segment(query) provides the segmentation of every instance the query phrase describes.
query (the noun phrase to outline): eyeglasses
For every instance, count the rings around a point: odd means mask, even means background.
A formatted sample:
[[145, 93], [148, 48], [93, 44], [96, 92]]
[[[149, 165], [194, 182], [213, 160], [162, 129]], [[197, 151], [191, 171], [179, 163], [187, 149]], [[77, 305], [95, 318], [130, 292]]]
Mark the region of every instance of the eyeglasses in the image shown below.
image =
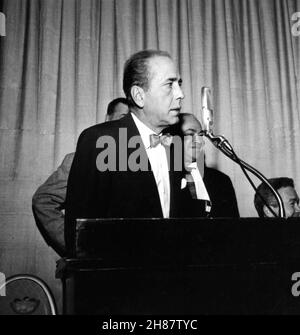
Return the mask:
[[204, 139], [203, 141], [203, 134], [202, 132], [198, 132], [200, 133], [186, 134], [183, 136], [186, 138], [191, 137], [193, 142], [202, 143], [203, 143]]

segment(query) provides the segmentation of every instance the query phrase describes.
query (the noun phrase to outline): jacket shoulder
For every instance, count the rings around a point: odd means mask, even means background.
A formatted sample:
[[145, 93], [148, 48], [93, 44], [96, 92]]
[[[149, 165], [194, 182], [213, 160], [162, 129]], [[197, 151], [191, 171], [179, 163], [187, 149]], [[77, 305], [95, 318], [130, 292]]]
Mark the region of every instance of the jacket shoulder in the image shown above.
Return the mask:
[[102, 135], [112, 135], [112, 136], [117, 133], [119, 129], [123, 127], [127, 127], [127, 123], [126, 123], [121, 119], [122, 120], [117, 120], [109, 121], [97, 124], [87, 128], [86, 129], [82, 131], [79, 138], [86, 137], [91, 137], [93, 138]]

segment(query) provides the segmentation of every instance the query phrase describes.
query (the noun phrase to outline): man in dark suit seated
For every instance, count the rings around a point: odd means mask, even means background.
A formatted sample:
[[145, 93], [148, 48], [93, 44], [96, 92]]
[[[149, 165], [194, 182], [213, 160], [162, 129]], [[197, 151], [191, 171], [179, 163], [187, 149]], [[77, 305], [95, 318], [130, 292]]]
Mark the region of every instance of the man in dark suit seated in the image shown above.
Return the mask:
[[[64, 234], [64, 214], [67, 185], [67, 181], [75, 153], [74, 152], [66, 155], [61, 164], [37, 190], [33, 196], [32, 203], [32, 208], [36, 223], [41, 233], [47, 244], [53, 248], [61, 257], [65, 256], [66, 252]], [[128, 104], [125, 98], [120, 97], [111, 101], [107, 108], [106, 121], [110, 121], [120, 119], [128, 113]]]
[[202, 128], [200, 123], [193, 114], [181, 114], [179, 123], [173, 128], [180, 128], [181, 134], [184, 138], [184, 164], [186, 172], [185, 177], [182, 182], [182, 203], [180, 215], [186, 217], [201, 217], [206, 216], [215, 218], [220, 217], [239, 217], [239, 212], [235, 192], [230, 178], [225, 174], [215, 169], [206, 166], [204, 160], [204, 141], [201, 132]]

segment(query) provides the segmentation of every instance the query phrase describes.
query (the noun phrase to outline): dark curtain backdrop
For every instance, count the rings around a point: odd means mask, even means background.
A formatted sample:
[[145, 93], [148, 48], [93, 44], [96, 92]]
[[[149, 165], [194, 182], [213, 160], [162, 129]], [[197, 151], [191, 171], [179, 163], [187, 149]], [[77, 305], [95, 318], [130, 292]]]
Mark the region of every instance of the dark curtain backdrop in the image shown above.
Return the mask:
[[[224, 135], [231, 143], [240, 157], [255, 167], [268, 177], [285, 176], [293, 177], [300, 191], [300, 175], [298, 171], [300, 164], [300, 80], [300, 36], [292, 35], [292, 14], [300, 11], [300, 0], [71, 0], [3, 0], [2, 11], [6, 16], [6, 37], [0, 37], [0, 223], [0, 271], [9, 275], [21, 272], [37, 274], [49, 282], [59, 301], [60, 294], [60, 282], [54, 279], [55, 261], [58, 257], [43, 241], [35, 225], [31, 210], [31, 197], [35, 190], [59, 164], [66, 153], [74, 151], [78, 136], [83, 129], [97, 122], [103, 122], [108, 102], [117, 96], [122, 96], [122, 74], [124, 61], [133, 53], [143, 48], [157, 48], [169, 51], [178, 63], [183, 80], [183, 87], [185, 94], [184, 111], [200, 116], [200, 93], [202, 85], [212, 87], [215, 118], [215, 133]], [[241, 216], [256, 216], [253, 204], [254, 193], [238, 167], [214, 148], [211, 144], [207, 142], [206, 149], [207, 164], [218, 168], [230, 176], [236, 190]]]

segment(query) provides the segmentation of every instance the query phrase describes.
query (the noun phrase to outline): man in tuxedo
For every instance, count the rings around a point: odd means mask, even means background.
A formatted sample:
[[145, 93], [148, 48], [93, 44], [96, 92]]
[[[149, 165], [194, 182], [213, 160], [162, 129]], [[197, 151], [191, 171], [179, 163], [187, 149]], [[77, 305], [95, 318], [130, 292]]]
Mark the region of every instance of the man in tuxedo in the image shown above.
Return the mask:
[[[279, 194], [283, 202], [285, 213], [286, 218], [291, 217], [296, 217], [300, 216], [299, 198], [295, 188], [293, 179], [285, 177], [281, 177], [279, 178], [272, 178], [268, 180], [271, 185]], [[265, 183], [261, 183], [258, 187], [254, 199], [254, 204], [260, 218], [261, 217], [273, 217], [279, 214], [279, 208], [278, 204], [274, 195], [269, 188]], [[263, 198], [265, 201], [264, 203]]]
[[[50, 246], [62, 257], [66, 255], [66, 251], [64, 235], [64, 214], [67, 185], [67, 181], [75, 153], [74, 152], [66, 155], [61, 164], [37, 190], [33, 196], [32, 201], [32, 208], [36, 223], [43, 237], [48, 245]], [[124, 98], [120, 97], [111, 101], [108, 105], [105, 121], [110, 121], [120, 119], [128, 113], [128, 101]]]
[[225, 174], [215, 169], [205, 166], [204, 149], [204, 141], [201, 133], [202, 127], [197, 118], [192, 114], [181, 114], [179, 123], [175, 127], [180, 127], [181, 135], [184, 139], [184, 164], [186, 172], [181, 184], [182, 188], [182, 205], [180, 209], [180, 216], [189, 217], [204, 217], [206, 216], [215, 218], [220, 217], [239, 217], [237, 201], [234, 189], [230, 178]]
[[181, 106], [181, 102], [184, 97], [181, 87], [181, 80], [176, 67], [170, 55], [166, 52], [155, 50], [145, 50], [132, 55], [125, 64], [123, 79], [123, 89], [129, 104], [130, 113], [120, 120], [96, 125], [83, 131], [79, 138], [74, 159], [69, 176], [67, 188], [65, 226], [65, 236], [67, 248], [71, 254], [74, 249], [75, 226], [77, 218], [118, 218], [161, 217], [166, 218], [175, 217], [178, 206], [177, 202], [180, 191], [180, 171], [176, 172], [169, 168], [170, 156], [166, 147], [170, 142], [167, 135], [163, 135], [162, 131], [169, 126], [178, 123]]

